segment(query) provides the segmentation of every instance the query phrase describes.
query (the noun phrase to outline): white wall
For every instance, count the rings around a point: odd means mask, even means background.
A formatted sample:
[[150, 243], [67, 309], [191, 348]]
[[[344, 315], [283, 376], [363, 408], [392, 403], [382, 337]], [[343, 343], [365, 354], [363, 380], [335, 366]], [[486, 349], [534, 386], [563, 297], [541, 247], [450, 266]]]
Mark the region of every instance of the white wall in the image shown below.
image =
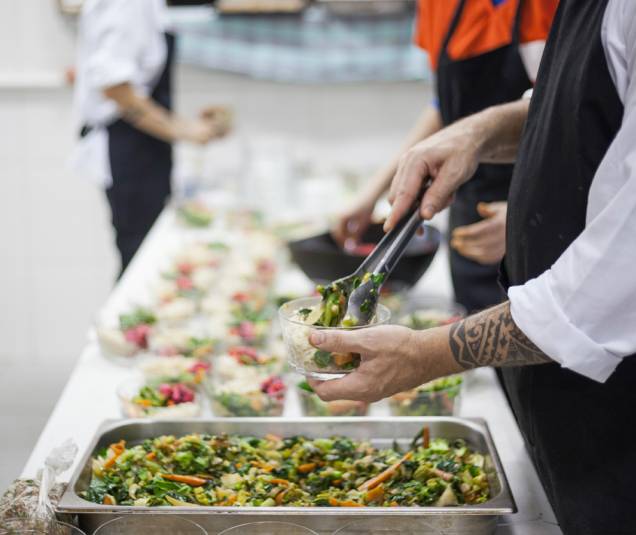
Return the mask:
[[58, 11], [56, 0], [0, 0], [0, 73], [0, 86], [9, 84], [21, 86], [61, 84], [65, 67], [73, 62], [73, 26], [72, 19], [61, 15]]

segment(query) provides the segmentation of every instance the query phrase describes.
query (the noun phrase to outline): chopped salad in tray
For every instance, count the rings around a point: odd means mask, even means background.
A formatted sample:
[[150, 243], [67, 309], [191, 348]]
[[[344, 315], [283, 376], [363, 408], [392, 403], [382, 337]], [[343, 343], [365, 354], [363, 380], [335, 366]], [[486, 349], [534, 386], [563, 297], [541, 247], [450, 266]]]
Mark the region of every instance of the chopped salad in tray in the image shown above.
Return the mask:
[[82, 498], [99, 504], [141, 506], [241, 506], [264, 507], [287, 506], [295, 507], [434, 506], [452, 506], [483, 503], [489, 499], [490, 491], [484, 456], [472, 450], [463, 439], [430, 438], [426, 427], [407, 452], [392, 448], [378, 449], [370, 443], [339, 436], [312, 439], [304, 436], [281, 437], [273, 435], [263, 437], [193, 434], [180, 437], [162, 436], [131, 445], [122, 440], [97, 453], [93, 460], [92, 479]]

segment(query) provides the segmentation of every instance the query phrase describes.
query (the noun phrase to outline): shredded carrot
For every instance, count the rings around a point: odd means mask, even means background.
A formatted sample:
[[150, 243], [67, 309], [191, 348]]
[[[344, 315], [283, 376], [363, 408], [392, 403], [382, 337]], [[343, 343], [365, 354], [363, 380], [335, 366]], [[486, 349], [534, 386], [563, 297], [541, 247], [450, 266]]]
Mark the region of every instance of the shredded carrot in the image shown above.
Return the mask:
[[359, 486], [358, 489], [360, 491], [368, 491], [374, 488], [388, 480], [394, 475], [402, 464], [413, 456], [413, 451], [408, 451], [402, 458], [382, 472], [378, 475], [368, 480]]
[[384, 489], [382, 483], [367, 491], [365, 497], [365, 501], [370, 502], [381, 502], [384, 497]]
[[201, 486], [207, 483], [206, 479], [194, 476], [183, 475], [173, 474], [161, 474], [161, 477], [168, 480], [187, 484], [194, 487]]
[[114, 465], [116, 461], [121, 455], [125, 450], [125, 442], [126, 441], [122, 440], [117, 443], [112, 444], [109, 446], [109, 450], [112, 451], [112, 455], [108, 458], [104, 464], [104, 469], [109, 469]]
[[278, 485], [282, 485], [286, 486], [290, 485], [290, 482], [288, 480], [277, 478], [272, 478], [270, 481], [270, 483]]
[[307, 473], [312, 471], [317, 467], [316, 463], [307, 463], [299, 466], [297, 470], [301, 473]]

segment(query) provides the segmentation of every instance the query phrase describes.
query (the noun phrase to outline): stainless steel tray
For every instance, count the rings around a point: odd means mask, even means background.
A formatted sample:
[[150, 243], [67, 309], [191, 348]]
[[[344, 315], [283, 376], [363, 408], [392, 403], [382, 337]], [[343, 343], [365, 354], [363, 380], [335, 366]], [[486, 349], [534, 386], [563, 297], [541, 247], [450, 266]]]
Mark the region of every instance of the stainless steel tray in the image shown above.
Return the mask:
[[[401, 526], [412, 526], [413, 533], [436, 535], [490, 535], [494, 532], [498, 515], [516, 512], [516, 507], [487, 425], [483, 419], [466, 419], [446, 417], [392, 417], [388, 418], [220, 418], [204, 420], [157, 421], [147, 420], [126, 420], [108, 421], [101, 425], [82, 458], [57, 508], [58, 513], [77, 514], [81, 526], [89, 533], [103, 523], [115, 517], [129, 514], [184, 515], [202, 525], [211, 535], [215, 535], [230, 527], [256, 521], [271, 520], [297, 523], [323, 534], [330, 534], [345, 526], [363, 521], [359, 532], [368, 534], [397, 522]], [[91, 458], [95, 451], [124, 438], [128, 443], [137, 443], [145, 439], [165, 434], [212, 433], [244, 434], [260, 436], [270, 433], [286, 436], [301, 434], [312, 437], [342, 435], [357, 439], [370, 439], [374, 445], [389, 447], [395, 439], [402, 446], [409, 444], [413, 437], [425, 424], [430, 426], [431, 437], [463, 438], [474, 448], [484, 454], [493, 497], [484, 504], [453, 507], [375, 507], [363, 508], [293, 507], [140, 507], [99, 505], [80, 498], [80, 493], [88, 487], [91, 477]], [[398, 532], [405, 535], [409, 532], [400, 527]]]

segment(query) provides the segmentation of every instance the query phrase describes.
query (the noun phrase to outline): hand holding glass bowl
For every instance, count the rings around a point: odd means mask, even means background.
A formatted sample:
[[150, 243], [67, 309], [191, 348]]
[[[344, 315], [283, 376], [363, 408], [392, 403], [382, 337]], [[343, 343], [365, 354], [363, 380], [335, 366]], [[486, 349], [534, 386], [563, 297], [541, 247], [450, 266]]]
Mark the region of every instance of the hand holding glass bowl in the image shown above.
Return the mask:
[[323, 380], [337, 378], [355, 370], [360, 365], [360, 355], [356, 353], [341, 353], [324, 351], [313, 346], [308, 339], [313, 330], [339, 331], [345, 330], [350, 331], [369, 329], [388, 323], [390, 316], [390, 309], [379, 303], [373, 322], [369, 325], [349, 327], [327, 327], [312, 325], [305, 321], [308, 311], [312, 311], [319, 307], [321, 302], [320, 296], [295, 299], [284, 304], [278, 309], [282, 332], [287, 348], [290, 365], [298, 372], [306, 376]]

